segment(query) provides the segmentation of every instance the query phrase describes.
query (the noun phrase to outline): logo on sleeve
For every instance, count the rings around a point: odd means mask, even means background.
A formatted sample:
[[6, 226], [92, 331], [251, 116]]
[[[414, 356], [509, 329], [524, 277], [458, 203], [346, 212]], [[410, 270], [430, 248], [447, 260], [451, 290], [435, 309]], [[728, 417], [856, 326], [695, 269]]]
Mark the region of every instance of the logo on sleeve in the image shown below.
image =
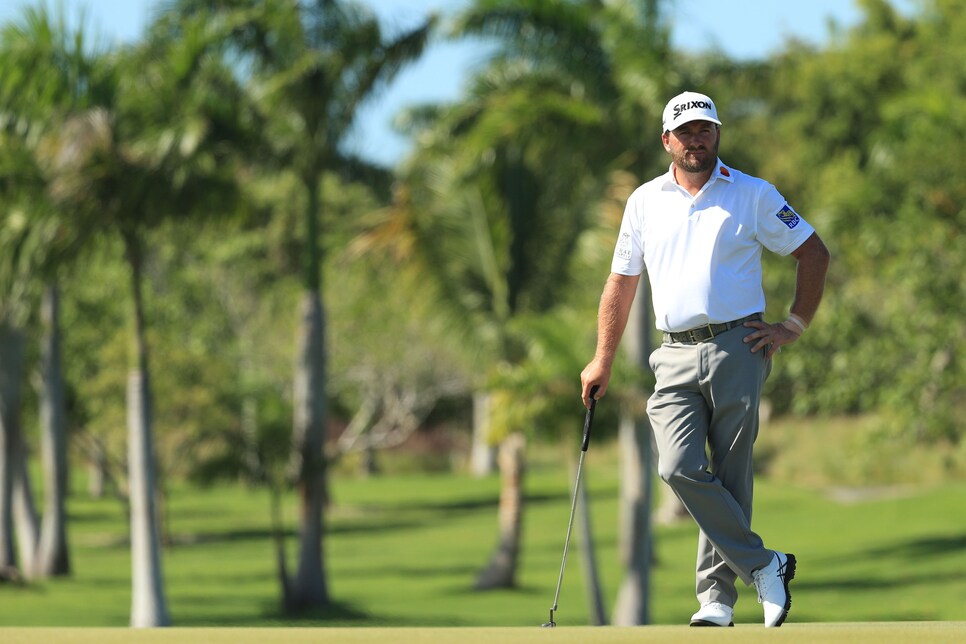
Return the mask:
[[790, 229], [792, 229], [796, 227], [800, 221], [800, 218], [796, 212], [786, 203], [780, 211], [776, 214], [777, 218], [781, 221]]
[[632, 256], [632, 244], [630, 234], [625, 232], [621, 236], [617, 246], [615, 254], [619, 259], [626, 260], [630, 260]]

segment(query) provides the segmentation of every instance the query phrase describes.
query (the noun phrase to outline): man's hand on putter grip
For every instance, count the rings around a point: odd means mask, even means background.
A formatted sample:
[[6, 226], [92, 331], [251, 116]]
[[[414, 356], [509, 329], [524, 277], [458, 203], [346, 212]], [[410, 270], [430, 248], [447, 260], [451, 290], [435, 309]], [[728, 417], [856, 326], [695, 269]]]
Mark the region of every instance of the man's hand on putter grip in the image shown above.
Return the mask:
[[610, 378], [610, 369], [605, 367], [596, 360], [594, 360], [584, 368], [581, 374], [582, 392], [582, 398], [584, 406], [589, 409], [591, 405], [591, 392], [595, 386], [598, 388], [593, 397], [596, 401], [602, 398], [606, 391]]
[[771, 324], [761, 321], [753, 320], [744, 323], [744, 327], [756, 329], [742, 340], [745, 344], [754, 343], [751, 349], [753, 353], [766, 348], [765, 358], [770, 358], [780, 351], [781, 346], [795, 342], [800, 336], [795, 334], [782, 324]]

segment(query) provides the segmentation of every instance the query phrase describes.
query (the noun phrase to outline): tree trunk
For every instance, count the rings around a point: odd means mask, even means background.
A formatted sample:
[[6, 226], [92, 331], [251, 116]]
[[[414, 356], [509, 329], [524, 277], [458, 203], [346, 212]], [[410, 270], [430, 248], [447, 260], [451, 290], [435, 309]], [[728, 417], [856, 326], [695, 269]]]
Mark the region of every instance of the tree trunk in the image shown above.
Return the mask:
[[501, 443], [498, 461], [501, 475], [501, 486], [499, 506], [499, 540], [497, 548], [488, 565], [480, 574], [474, 587], [479, 590], [514, 587], [522, 533], [523, 491], [525, 472], [525, 439], [520, 433], [513, 433]]
[[13, 450], [14, 454], [13, 497], [14, 521], [18, 547], [20, 570], [23, 578], [28, 580], [37, 577], [37, 555], [40, 536], [40, 525], [28, 469], [29, 453], [21, 435], [13, 440]]
[[619, 439], [621, 458], [621, 478], [619, 548], [621, 560], [625, 570], [625, 577], [619, 590], [613, 618], [614, 624], [620, 626], [644, 625], [649, 623], [649, 609], [650, 568], [653, 549], [650, 525], [652, 482], [651, 429], [645, 416], [626, 410], [621, 415], [619, 430]]
[[321, 294], [321, 249], [319, 241], [320, 187], [320, 173], [309, 172], [302, 178], [307, 197], [303, 246], [302, 281], [305, 289], [300, 306], [293, 393], [293, 432], [292, 469], [299, 498], [299, 550], [296, 577], [289, 587], [289, 604], [285, 609], [294, 610], [328, 606], [329, 598], [324, 562], [324, 510], [327, 498], [325, 454], [327, 402], [326, 389], [325, 317]]
[[41, 357], [41, 380], [40, 411], [44, 481], [44, 510], [36, 572], [40, 577], [63, 576], [70, 574], [70, 563], [67, 540], [66, 512], [65, 508], [68, 482], [67, 444], [65, 399], [60, 346], [59, 307], [59, 294], [57, 285], [52, 283], [45, 289], [42, 306], [42, 318], [45, 328]]
[[[651, 430], [642, 405], [646, 397], [645, 392], [635, 392], [633, 404], [622, 409], [619, 430], [622, 474], [621, 478], [619, 542], [625, 573], [615, 607], [613, 623], [618, 626], [644, 625], [649, 623], [650, 568], [653, 548], [650, 518], [653, 474], [653, 462], [651, 454]], [[648, 360], [651, 349], [651, 311], [647, 278], [645, 274], [641, 279], [639, 289], [628, 323], [625, 346], [633, 363], [642, 371], [650, 368]]]
[[300, 497], [299, 556], [295, 579], [290, 588], [290, 609], [300, 610], [312, 607], [325, 607], [329, 600], [323, 557], [324, 509], [326, 496], [324, 447], [325, 443], [325, 367], [323, 310], [319, 293], [310, 291], [303, 295], [299, 333], [294, 392], [294, 410], [293, 453], [296, 463], [296, 485]]
[[166, 605], [161, 565], [161, 550], [155, 505], [154, 474], [150, 403], [150, 391], [147, 373], [141, 370], [135, 370], [128, 374], [127, 400], [128, 414], [128, 441], [132, 577], [132, 608], [130, 626], [135, 627], [148, 627], [167, 626], [170, 622]]
[[287, 561], [284, 524], [282, 512], [281, 490], [272, 482], [270, 488], [270, 508], [273, 543], [275, 547], [277, 572], [281, 593], [281, 604], [287, 609], [292, 606], [290, 579], [287, 567]]
[[24, 343], [22, 331], [5, 320], [0, 320], [0, 580], [20, 577], [16, 559], [13, 514], [14, 482], [21, 430], [20, 423], [22, 375], [24, 356]]
[[496, 470], [498, 446], [491, 444], [489, 437], [491, 396], [489, 392], [481, 391], [473, 393], [473, 412], [472, 441], [470, 459], [470, 470], [472, 475], [479, 477], [487, 476]]
[[368, 478], [376, 476], [380, 473], [380, 468], [376, 448], [371, 444], [367, 444], [363, 450], [360, 458], [359, 473], [363, 477]]
[[577, 517], [580, 535], [580, 546], [591, 624], [595, 626], [602, 626], [607, 625], [607, 619], [596, 559], [595, 541], [593, 535], [589, 496], [586, 483], [578, 488]]
[[673, 492], [669, 486], [663, 486], [662, 499], [660, 504], [655, 514], [655, 520], [658, 525], [671, 525], [690, 518], [690, 515], [678, 496]]
[[155, 505], [155, 470], [150, 383], [141, 278], [141, 260], [137, 240], [129, 236], [125, 240], [131, 272], [133, 299], [133, 351], [135, 364], [128, 376], [127, 392], [128, 466], [132, 571], [132, 604], [130, 626], [135, 627], [156, 627], [169, 625], [170, 621], [165, 598], [161, 562], [161, 552]]
[[105, 448], [102, 442], [98, 438], [93, 437], [91, 443], [91, 450], [88, 454], [88, 493], [91, 498], [98, 499], [102, 498], [104, 494], [105, 484], [107, 477], [107, 457]]
[[307, 197], [303, 251], [302, 279], [305, 290], [302, 297], [296, 352], [296, 364], [293, 389], [293, 465], [300, 506], [299, 546], [298, 563], [295, 580], [290, 586], [290, 609], [300, 610], [315, 607], [325, 607], [330, 603], [324, 561], [324, 510], [328, 497], [325, 462], [326, 422], [327, 412], [326, 379], [325, 315], [321, 296], [322, 268], [319, 221], [321, 203], [320, 186], [320, 172], [307, 172], [302, 181]]

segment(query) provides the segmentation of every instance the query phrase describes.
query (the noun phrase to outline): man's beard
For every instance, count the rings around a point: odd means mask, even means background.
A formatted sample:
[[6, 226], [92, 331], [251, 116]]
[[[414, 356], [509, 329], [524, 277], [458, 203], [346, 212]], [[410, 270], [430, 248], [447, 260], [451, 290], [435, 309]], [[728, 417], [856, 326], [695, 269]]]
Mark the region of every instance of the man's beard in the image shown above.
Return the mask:
[[705, 149], [708, 152], [703, 159], [688, 159], [687, 154], [690, 150], [684, 150], [680, 155], [676, 155], [673, 160], [677, 166], [686, 172], [691, 173], [702, 173], [714, 167], [717, 161], [718, 144], [717, 141], [711, 150]]

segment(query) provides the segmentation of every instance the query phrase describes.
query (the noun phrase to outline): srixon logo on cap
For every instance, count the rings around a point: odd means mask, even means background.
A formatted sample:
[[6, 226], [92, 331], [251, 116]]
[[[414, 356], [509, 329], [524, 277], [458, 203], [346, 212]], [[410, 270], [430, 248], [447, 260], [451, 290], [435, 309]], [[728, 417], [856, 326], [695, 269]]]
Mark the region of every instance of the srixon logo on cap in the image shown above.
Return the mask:
[[673, 107], [674, 115], [675, 120], [680, 117], [681, 113], [687, 110], [696, 108], [703, 109], [713, 109], [713, 105], [707, 101], [689, 101], [684, 103], [678, 104]]

